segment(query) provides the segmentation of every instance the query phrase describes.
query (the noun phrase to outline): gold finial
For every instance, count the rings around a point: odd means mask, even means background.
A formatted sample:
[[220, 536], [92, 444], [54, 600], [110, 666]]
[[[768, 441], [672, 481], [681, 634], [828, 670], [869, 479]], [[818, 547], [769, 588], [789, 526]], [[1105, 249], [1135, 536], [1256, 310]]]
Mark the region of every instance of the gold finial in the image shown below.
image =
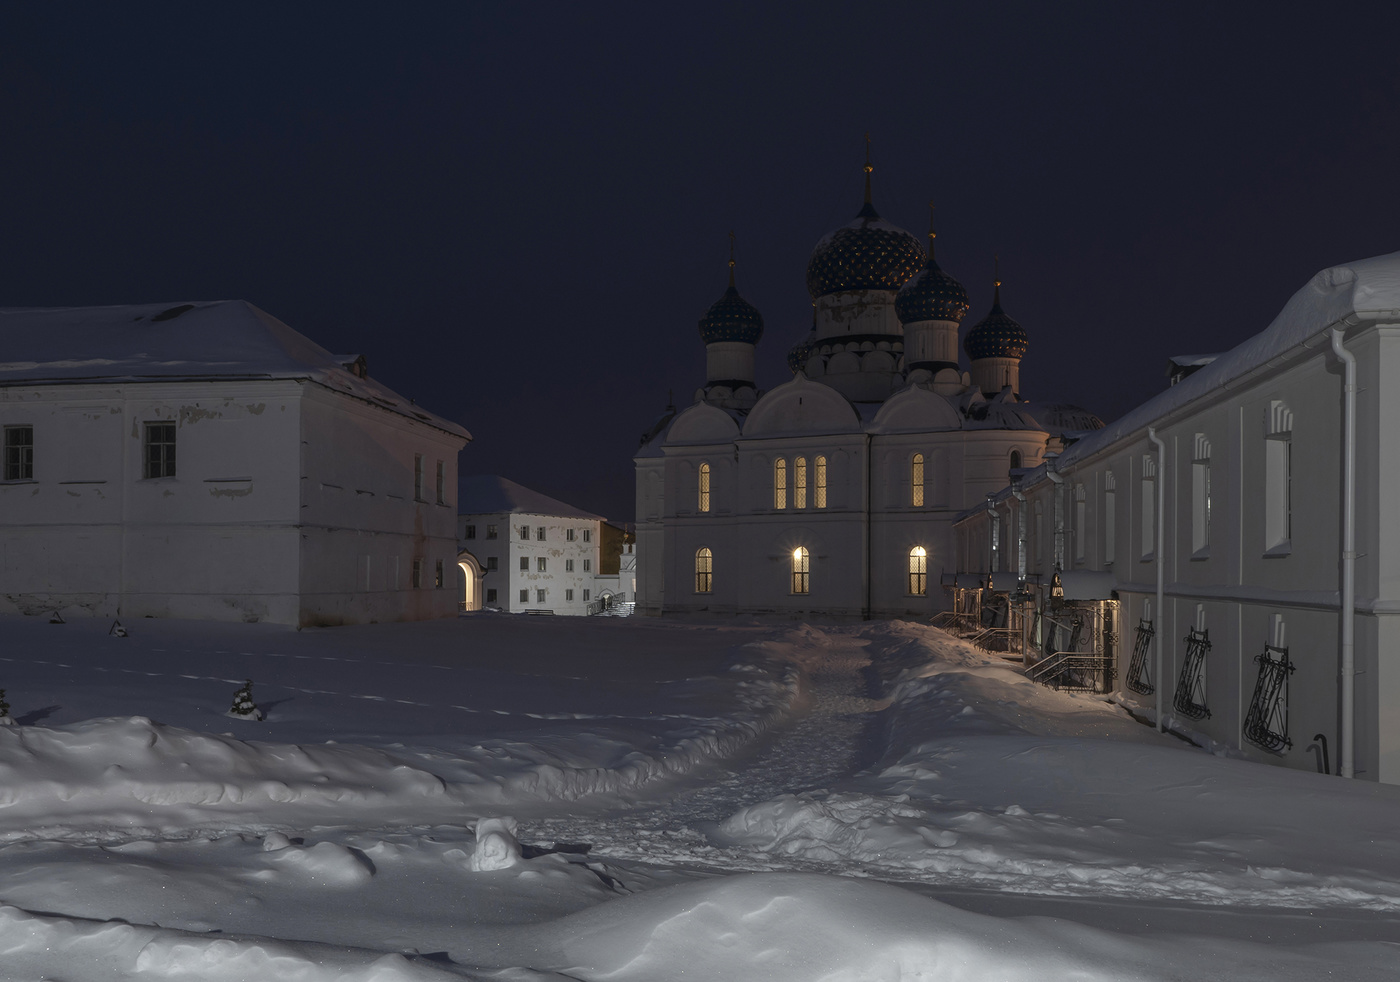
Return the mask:
[[729, 285], [731, 288], [735, 286], [735, 273], [734, 271], [736, 263], [735, 256], [735, 233], [731, 230], [729, 233], [730, 246], [729, 271]]
[[929, 243], [929, 259], [932, 263], [934, 256], [934, 241], [936, 238], [936, 234], [934, 226], [934, 216], [935, 204], [933, 200], [928, 201], [929, 213], [929, 229], [928, 233]]
[[1000, 304], [1000, 299], [999, 292], [1001, 284], [1001, 279], [999, 269], [999, 254], [994, 252], [994, 306], [999, 308]]

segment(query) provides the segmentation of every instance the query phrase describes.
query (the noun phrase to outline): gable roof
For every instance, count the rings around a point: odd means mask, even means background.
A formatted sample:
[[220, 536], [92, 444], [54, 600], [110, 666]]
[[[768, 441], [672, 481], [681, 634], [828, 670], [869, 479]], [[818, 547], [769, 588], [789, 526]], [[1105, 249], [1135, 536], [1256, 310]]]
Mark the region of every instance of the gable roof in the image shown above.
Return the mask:
[[462, 479], [459, 488], [459, 513], [465, 515], [514, 513], [604, 521], [603, 517], [583, 510], [530, 489], [497, 475], [480, 475]]
[[429, 413], [374, 380], [356, 376], [345, 366], [354, 359], [335, 355], [245, 300], [204, 302], [55, 308], [0, 308], [0, 385], [259, 379], [305, 379], [470, 441], [470, 433], [455, 423]]

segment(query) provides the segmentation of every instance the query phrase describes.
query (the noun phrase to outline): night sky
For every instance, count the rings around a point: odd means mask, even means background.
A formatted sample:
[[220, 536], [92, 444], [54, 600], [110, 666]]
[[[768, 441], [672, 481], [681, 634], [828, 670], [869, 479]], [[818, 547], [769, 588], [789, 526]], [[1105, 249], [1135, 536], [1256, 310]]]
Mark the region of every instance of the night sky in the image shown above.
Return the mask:
[[1021, 381], [1026, 398], [1075, 401], [1110, 420], [1162, 388], [1167, 356], [1223, 350], [1263, 328], [1317, 269], [1400, 249], [1400, 82], [1397, 4], [848, 4], [281, 4], [6, 4], [0, 25], [0, 307], [247, 299], [333, 351], [365, 353], [373, 377], [473, 431], [461, 473], [496, 473], [620, 522], [633, 520], [632, 452], [673, 391], [682, 406], [705, 377], [696, 322], [725, 290], [730, 229], [738, 236], [738, 288], [766, 317], [756, 363], [762, 389], [789, 379], [785, 351], [811, 327], [804, 268], [815, 241], [860, 210], [866, 131], [873, 137], [874, 202], [884, 218], [921, 235], [936, 201], [939, 263], [969, 289], [973, 325], [990, 307], [993, 254], [1001, 254], [1004, 307], [1030, 335]]

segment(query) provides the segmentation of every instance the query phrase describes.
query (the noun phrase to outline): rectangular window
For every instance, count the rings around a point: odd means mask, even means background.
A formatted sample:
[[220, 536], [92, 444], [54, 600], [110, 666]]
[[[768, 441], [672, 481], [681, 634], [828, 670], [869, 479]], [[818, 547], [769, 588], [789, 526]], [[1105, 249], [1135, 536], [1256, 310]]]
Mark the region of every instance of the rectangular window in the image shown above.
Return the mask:
[[33, 480], [33, 426], [6, 426], [4, 430], [4, 480]]
[[498, 533], [497, 526], [492, 524], [488, 524], [486, 538], [489, 540], [494, 540], [498, 538]]
[[445, 462], [439, 459], [436, 463], [436, 500], [437, 504], [446, 504], [445, 496], [446, 492], [445, 467]]
[[529, 567], [529, 559], [525, 556], [521, 556], [519, 559], [519, 567], [521, 571], [528, 571]]
[[519, 535], [521, 540], [529, 540], [530, 536], [530, 526], [526, 525], [519, 526]]
[[467, 525], [465, 528], [465, 539], [472, 540], [476, 538], [476, 525]]
[[415, 501], [423, 501], [424, 481], [424, 467], [423, 456], [420, 454], [415, 454], [414, 459], [414, 497]]
[[486, 590], [486, 603], [494, 604], [498, 602], [498, 593], [497, 589], [491, 588]]
[[565, 559], [565, 572], [574, 572], [574, 559]]
[[528, 601], [529, 592], [528, 589], [520, 589], [519, 592], [519, 602], [523, 603], [527, 603]]
[[445, 582], [444, 567], [444, 561], [440, 559], [435, 562], [435, 587], [439, 589], [443, 587]]
[[1291, 435], [1269, 437], [1266, 443], [1265, 545], [1267, 551], [1277, 554], [1287, 553], [1291, 546]]
[[583, 601], [587, 602], [590, 598], [590, 591], [587, 589], [583, 589]]
[[1145, 561], [1152, 559], [1155, 548], [1155, 536], [1157, 516], [1155, 477], [1155, 462], [1151, 456], [1144, 456], [1142, 460], [1143, 473], [1140, 483], [1140, 508], [1141, 558]]
[[574, 589], [566, 589], [565, 596], [566, 602], [573, 602], [574, 598]]
[[486, 569], [489, 571], [493, 571], [498, 570], [497, 559], [494, 555], [486, 558]]
[[1105, 476], [1104, 510], [1102, 532], [1104, 548], [1104, 562], [1106, 566], [1110, 566], [1114, 563], [1116, 554], [1116, 488], [1112, 472], [1108, 472]]
[[412, 565], [411, 576], [411, 586], [416, 589], [421, 588], [422, 584], [423, 558], [414, 558]]
[[537, 572], [547, 572], [547, 561], [546, 557], [537, 557]]
[[540, 589], [536, 591], [536, 600], [538, 603], [542, 603], [546, 602], [546, 590]]
[[584, 529], [582, 535], [583, 533], [583, 542], [591, 542], [591, 529]]
[[542, 526], [537, 528], [536, 533], [537, 541], [546, 541], [546, 527]]
[[1076, 485], [1074, 492], [1075, 496], [1074, 505], [1074, 550], [1076, 562], [1083, 563], [1086, 557], [1087, 533], [1087, 503], [1083, 485]]
[[582, 561], [583, 567], [583, 572], [591, 572], [591, 559], [585, 559]]
[[575, 541], [576, 534], [576, 530], [572, 528], [566, 529], [566, 541]]
[[171, 477], [176, 475], [176, 425], [172, 422], [145, 423], [145, 436], [144, 447], [145, 455], [144, 476], [148, 479]]

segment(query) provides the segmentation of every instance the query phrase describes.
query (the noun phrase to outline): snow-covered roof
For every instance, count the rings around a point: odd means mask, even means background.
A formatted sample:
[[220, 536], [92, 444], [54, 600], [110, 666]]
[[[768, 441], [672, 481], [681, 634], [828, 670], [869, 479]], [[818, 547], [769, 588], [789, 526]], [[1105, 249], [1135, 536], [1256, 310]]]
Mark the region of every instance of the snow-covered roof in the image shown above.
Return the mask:
[[583, 510], [525, 487], [498, 475], [479, 475], [462, 479], [459, 489], [459, 513], [465, 515], [480, 515], [512, 513], [604, 521], [603, 517]]
[[1334, 326], [1352, 326], [1365, 321], [1392, 318], [1400, 322], [1400, 251], [1321, 270], [1290, 299], [1272, 323], [1265, 329], [1105, 427], [1069, 446], [1060, 457], [1062, 465], [1085, 459], [1203, 397], [1207, 396], [1297, 347], [1314, 340]]
[[0, 308], [0, 386], [19, 384], [41, 385], [92, 382], [134, 382], [233, 379], [305, 379], [468, 440], [472, 436], [460, 425], [429, 413], [372, 379], [358, 377], [345, 366], [354, 359], [335, 355], [247, 301], [224, 301], [55, 308]]

